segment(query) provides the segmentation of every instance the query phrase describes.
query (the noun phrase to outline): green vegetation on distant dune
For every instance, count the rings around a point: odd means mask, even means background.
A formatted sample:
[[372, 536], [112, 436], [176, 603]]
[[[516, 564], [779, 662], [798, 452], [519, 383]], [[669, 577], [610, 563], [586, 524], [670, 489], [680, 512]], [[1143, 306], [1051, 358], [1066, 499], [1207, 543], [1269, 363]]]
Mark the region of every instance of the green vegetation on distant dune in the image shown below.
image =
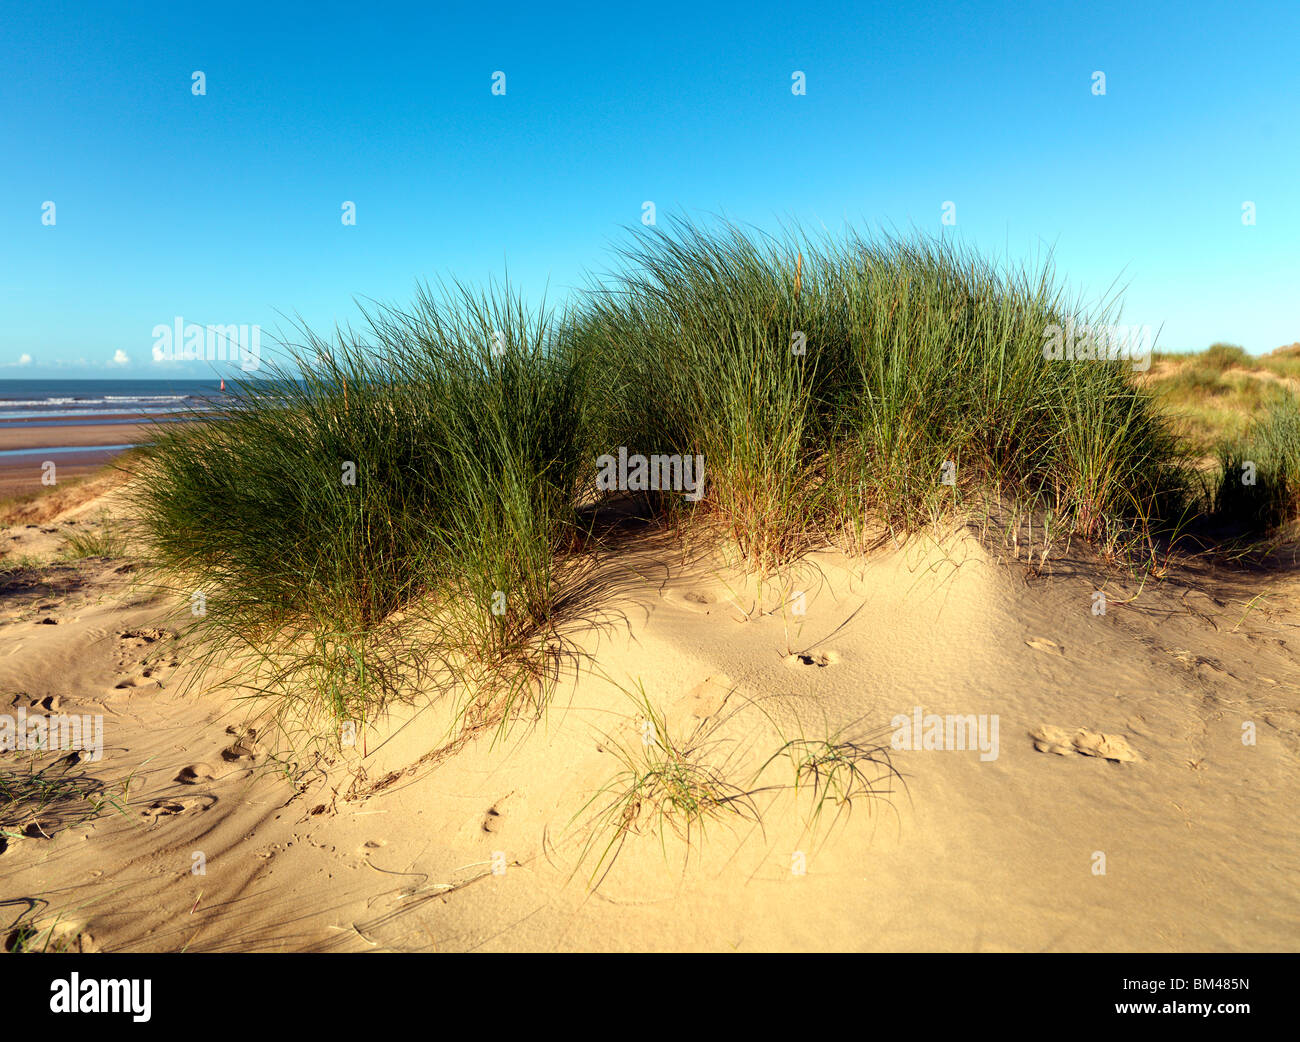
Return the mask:
[[1231, 524], [1245, 524], [1249, 532], [1269, 531], [1296, 516], [1300, 498], [1300, 403], [1292, 396], [1279, 401], [1252, 423], [1244, 438], [1238, 441], [1222, 441], [1218, 451], [1222, 475], [1214, 495], [1212, 516]]
[[1145, 382], [1169, 415], [1174, 429], [1190, 450], [1203, 456], [1215, 456], [1222, 441], [1238, 441], [1245, 436], [1254, 420], [1274, 406], [1294, 399], [1300, 374], [1300, 354], [1285, 348], [1265, 356], [1250, 356], [1239, 346], [1217, 343], [1200, 353], [1156, 353], [1153, 368]]

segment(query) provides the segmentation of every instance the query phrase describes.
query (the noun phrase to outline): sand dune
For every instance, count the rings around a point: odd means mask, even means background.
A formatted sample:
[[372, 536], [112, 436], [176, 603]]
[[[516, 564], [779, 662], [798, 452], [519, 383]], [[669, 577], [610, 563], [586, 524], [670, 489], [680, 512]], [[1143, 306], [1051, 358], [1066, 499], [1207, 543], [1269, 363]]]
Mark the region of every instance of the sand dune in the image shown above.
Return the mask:
[[[730, 569], [653, 539], [608, 561], [615, 592], [573, 637], [591, 658], [579, 679], [566, 678], [544, 720], [494, 743], [490, 730], [438, 756], [451, 718], [445, 701], [400, 708], [359, 746], [292, 780], [275, 763], [275, 744], [215, 676], [192, 678], [185, 602], [139, 586], [121, 561], [70, 562], [35, 576], [8, 572], [0, 630], [0, 713], [45, 705], [105, 716], [105, 757], [77, 768], [110, 782], [133, 776], [125, 813], [107, 811], [86, 826], [12, 840], [0, 855], [6, 915], [52, 924], [69, 944], [97, 950], [666, 950], [1217, 951], [1293, 949], [1300, 938], [1298, 775], [1300, 700], [1293, 651], [1300, 579], [1184, 573], [1138, 591], [1086, 558], [1049, 561], [1042, 575], [960, 533], [939, 542], [927, 537], [856, 560], [823, 553], [804, 559], [787, 587], [756, 592]], [[716, 741], [699, 755], [739, 786], [796, 728], [876, 738], [901, 774], [880, 797], [856, 799], [849, 816], [808, 828], [813, 795], [777, 785], [752, 797], [762, 823], [722, 813], [689, 840], [630, 834], [598, 887], [590, 887], [589, 800], [619, 772], [613, 742], [635, 751], [643, 724], [625, 691], [642, 683], [676, 735], [700, 727]], [[980, 720], [985, 746], [940, 750], [894, 736], [916, 717]], [[111, 500], [93, 500], [22, 536], [56, 546], [69, 521], [93, 516]], [[1106, 614], [1093, 614], [1097, 589], [1107, 592]], [[1243, 725], [1255, 725], [1256, 744], [1243, 744]]]

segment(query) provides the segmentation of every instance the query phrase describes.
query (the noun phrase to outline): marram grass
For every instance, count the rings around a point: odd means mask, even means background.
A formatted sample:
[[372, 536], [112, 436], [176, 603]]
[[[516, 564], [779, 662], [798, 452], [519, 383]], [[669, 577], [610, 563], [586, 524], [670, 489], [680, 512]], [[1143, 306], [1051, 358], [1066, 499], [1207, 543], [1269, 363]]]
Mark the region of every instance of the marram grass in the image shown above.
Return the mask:
[[[772, 239], [731, 225], [678, 222], [632, 234], [609, 271], [595, 278], [564, 313], [530, 308], [507, 288], [422, 287], [410, 307], [370, 307], [360, 328], [322, 337], [310, 331], [270, 379], [244, 382], [214, 421], [165, 428], [143, 471], [139, 526], [151, 557], [189, 597], [202, 592], [207, 613], [196, 620], [218, 650], [241, 645], [280, 659], [266, 694], [312, 679], [304, 697], [330, 720], [363, 718], [422, 670], [462, 686], [496, 688], [506, 718], [543, 707], [570, 567], [587, 539], [599, 457], [619, 452], [703, 456], [707, 485], [699, 503], [666, 489], [645, 496], [664, 517], [722, 541], [759, 573], [781, 568], [815, 545], [863, 547], [872, 528], [904, 533], [942, 516], [978, 512], [991, 493], [1048, 513], [1055, 529], [1111, 546], [1158, 539], [1197, 508], [1197, 487], [1165, 415], [1125, 361], [1047, 361], [1042, 350], [1049, 326], [1110, 322], [1107, 308], [1091, 314], [1066, 298], [1049, 269], [1002, 268], [943, 240], [790, 235]], [[492, 715], [472, 692], [462, 717]]]
[[620, 253], [620, 265], [592, 285], [570, 342], [607, 389], [593, 399], [593, 421], [606, 441], [649, 451], [703, 453], [712, 479], [705, 509], [759, 569], [785, 562], [820, 534], [860, 531], [867, 517], [907, 530], [952, 505], [961, 489], [987, 484], [1046, 503], [1086, 537], [1104, 536], [1108, 525], [1148, 526], [1180, 511], [1189, 489], [1184, 461], [1151, 396], [1134, 385], [1125, 362], [1046, 361], [1042, 351], [1049, 325], [1105, 323], [1111, 316], [1082, 314], [1053, 284], [1051, 271], [1004, 271], [941, 240], [764, 238], [729, 225], [716, 230], [679, 222], [639, 236]]
[[[307, 675], [330, 717], [356, 720], [391, 691], [394, 671], [455, 670], [477, 663], [503, 664], [531, 650], [550, 623], [558, 588], [552, 571], [558, 551], [573, 541], [577, 485], [590, 455], [580, 420], [584, 376], [579, 367], [552, 349], [554, 316], [528, 310], [507, 290], [485, 295], [457, 286], [421, 290], [411, 309], [377, 308], [368, 313], [365, 334], [341, 330], [329, 341], [310, 333], [272, 379], [240, 384], [217, 421], [167, 428], [141, 474], [142, 496], [138, 521], [153, 555], [183, 592], [203, 596], [198, 625], [219, 655], [249, 647], [269, 670], [249, 686], [283, 694]], [[392, 620], [402, 614], [433, 620], [436, 639], [395, 655]], [[287, 666], [260, 654], [267, 646], [290, 658]], [[339, 675], [353, 679], [339, 690]]]

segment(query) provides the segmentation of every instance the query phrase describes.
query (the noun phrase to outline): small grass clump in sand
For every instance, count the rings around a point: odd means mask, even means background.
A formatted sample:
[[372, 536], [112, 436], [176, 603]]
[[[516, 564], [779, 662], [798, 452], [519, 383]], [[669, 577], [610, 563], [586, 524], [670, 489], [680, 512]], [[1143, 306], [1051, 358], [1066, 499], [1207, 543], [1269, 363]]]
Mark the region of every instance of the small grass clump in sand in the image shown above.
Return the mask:
[[7, 763], [0, 766], [0, 842], [26, 837], [51, 838], [58, 831], [81, 824], [99, 815], [107, 807], [124, 812], [121, 800], [130, 784], [124, 784], [120, 793], [109, 789], [103, 782], [75, 770], [76, 757], [40, 758], [31, 754], [19, 765]]
[[599, 846], [599, 852], [588, 882], [595, 889], [611, 869], [628, 838], [646, 828], [658, 837], [666, 858], [666, 835], [671, 831], [684, 841], [688, 855], [692, 842], [701, 838], [712, 819], [759, 822], [759, 813], [750, 792], [729, 780], [731, 759], [718, 753], [723, 743], [713, 736], [714, 727], [698, 726], [684, 742], [673, 737], [664, 714], [654, 704], [640, 684], [633, 700], [638, 713], [639, 740], [629, 746], [606, 735], [606, 742], [623, 768], [572, 817], [571, 824], [591, 811], [585, 824], [588, 836], [577, 861], [580, 867]]
[[108, 518], [103, 515], [95, 526], [67, 533], [67, 544], [66, 555], [69, 559], [102, 558], [112, 559], [125, 556], [128, 550], [128, 541], [126, 533]]
[[[636, 692], [624, 691], [634, 705], [638, 739], [627, 743], [603, 734], [602, 747], [613, 751], [621, 769], [574, 814], [570, 821], [584, 832], [574, 871], [595, 858], [587, 883], [593, 889], [602, 885], [630, 838], [645, 832], [657, 837], [666, 860], [669, 832], [681, 840], [686, 860], [711, 826], [750, 824], [763, 828], [765, 809], [759, 798], [787, 793], [810, 795], [811, 807], [802, 829], [805, 836], [820, 831], [826, 811], [832, 811], [826, 834], [862, 800], [869, 804], [892, 795], [901, 776], [891, 760], [888, 748], [870, 735], [853, 735], [851, 727], [808, 732], [798, 722], [790, 734], [759, 704], [743, 698], [735, 710], [700, 721], [684, 739], [673, 735], [666, 716], [638, 682]], [[728, 737], [729, 725], [747, 709], [756, 709], [763, 733], [772, 728], [780, 745], [769, 755], [754, 762], [750, 758], [755, 738]], [[787, 779], [768, 780], [773, 768], [791, 769]]]
[[815, 832], [827, 810], [833, 810], [832, 826], [843, 814], [851, 813], [855, 799], [880, 798], [893, 794], [893, 783], [901, 778], [883, 745], [863, 737], [853, 737], [846, 727], [819, 737], [800, 733], [792, 738], [782, 735], [784, 742], [760, 768], [760, 774], [774, 763], [784, 759], [793, 771], [792, 789], [797, 793], [811, 791], [812, 807], [807, 828]]
[[33, 919], [24, 919], [14, 926], [0, 943], [0, 950], [10, 954], [72, 954], [93, 951], [93, 947], [86, 947], [87, 939], [86, 935], [66, 930], [60, 935], [60, 927], [65, 926], [58, 918], [45, 927]]

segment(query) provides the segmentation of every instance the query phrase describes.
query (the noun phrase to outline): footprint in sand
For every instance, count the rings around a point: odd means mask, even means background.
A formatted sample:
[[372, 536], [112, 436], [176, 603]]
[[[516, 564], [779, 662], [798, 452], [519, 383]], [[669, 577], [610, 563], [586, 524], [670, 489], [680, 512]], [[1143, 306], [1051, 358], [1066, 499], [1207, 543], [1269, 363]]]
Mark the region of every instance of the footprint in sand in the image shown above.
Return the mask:
[[735, 690], [735, 685], [731, 678], [725, 674], [718, 674], [707, 678], [689, 690], [682, 699], [681, 708], [699, 720], [705, 720], [719, 713], [730, 694]]
[[42, 710], [48, 713], [57, 713], [62, 709], [63, 703], [61, 697], [57, 695], [49, 695], [42, 698], [37, 698], [24, 694], [19, 694], [14, 696], [11, 702], [11, 707], [16, 708], [21, 705], [28, 710]]
[[486, 811], [481, 823], [481, 832], [493, 834], [500, 832], [505, 823], [507, 801], [514, 805], [519, 799], [513, 790], [499, 799]]
[[793, 668], [811, 667], [824, 668], [836, 664], [841, 660], [838, 653], [830, 650], [818, 652], [811, 649], [807, 651], [786, 656], [784, 660], [785, 664]]
[[1044, 638], [1030, 638], [1024, 642], [1029, 646], [1042, 651], [1063, 656], [1064, 654], [1064, 649], [1051, 640]]
[[147, 661], [137, 669], [130, 671], [115, 685], [115, 689], [127, 689], [147, 687], [154, 687], [161, 688], [165, 687], [165, 678], [178, 663], [155, 661], [151, 663]]
[[195, 785], [211, 782], [215, 780], [215, 774], [213, 768], [205, 763], [198, 763], [184, 767], [174, 780], [180, 784]]
[[662, 595], [663, 599], [674, 606], [699, 614], [709, 614], [719, 603], [719, 597], [711, 592], [699, 589], [665, 590]]
[[144, 628], [124, 631], [118, 635], [118, 639], [124, 643], [131, 644], [138, 647], [153, 643], [162, 640], [170, 639], [176, 636], [175, 632], [170, 630], [157, 628]]
[[221, 751], [222, 759], [228, 762], [255, 761], [257, 753], [254, 747], [242, 741], [237, 741]]
[[170, 640], [178, 636], [174, 631], [156, 628], [144, 628], [125, 631], [118, 634], [117, 639], [120, 659], [124, 659], [124, 653], [143, 649], [160, 642]]
[[253, 728], [238, 728], [232, 725], [226, 728], [226, 734], [232, 736], [236, 739], [233, 743], [221, 751], [222, 759], [231, 763], [255, 761], [258, 755], [258, 747], [256, 743], [257, 730]]
[[194, 811], [200, 812], [205, 811], [216, 803], [216, 797], [210, 796], [200, 796], [196, 797], [181, 797], [156, 800], [146, 807], [141, 809], [140, 816], [155, 822], [161, 818], [181, 815], [187, 812]]
[[1137, 762], [1141, 758], [1128, 744], [1126, 739], [1117, 735], [1108, 735], [1083, 729], [1071, 730], [1053, 725], [1043, 725], [1029, 733], [1038, 751], [1066, 755], [1079, 754], [1102, 758], [1117, 762]]
[[[114, 686], [114, 690], [128, 690], [147, 687], [164, 688], [166, 676], [179, 665], [179, 659], [164, 652], [150, 656], [147, 652], [154, 646], [177, 637], [172, 630], [153, 628], [124, 631], [118, 634], [117, 670], [119, 679]], [[142, 657], [141, 650], [146, 652]]]

